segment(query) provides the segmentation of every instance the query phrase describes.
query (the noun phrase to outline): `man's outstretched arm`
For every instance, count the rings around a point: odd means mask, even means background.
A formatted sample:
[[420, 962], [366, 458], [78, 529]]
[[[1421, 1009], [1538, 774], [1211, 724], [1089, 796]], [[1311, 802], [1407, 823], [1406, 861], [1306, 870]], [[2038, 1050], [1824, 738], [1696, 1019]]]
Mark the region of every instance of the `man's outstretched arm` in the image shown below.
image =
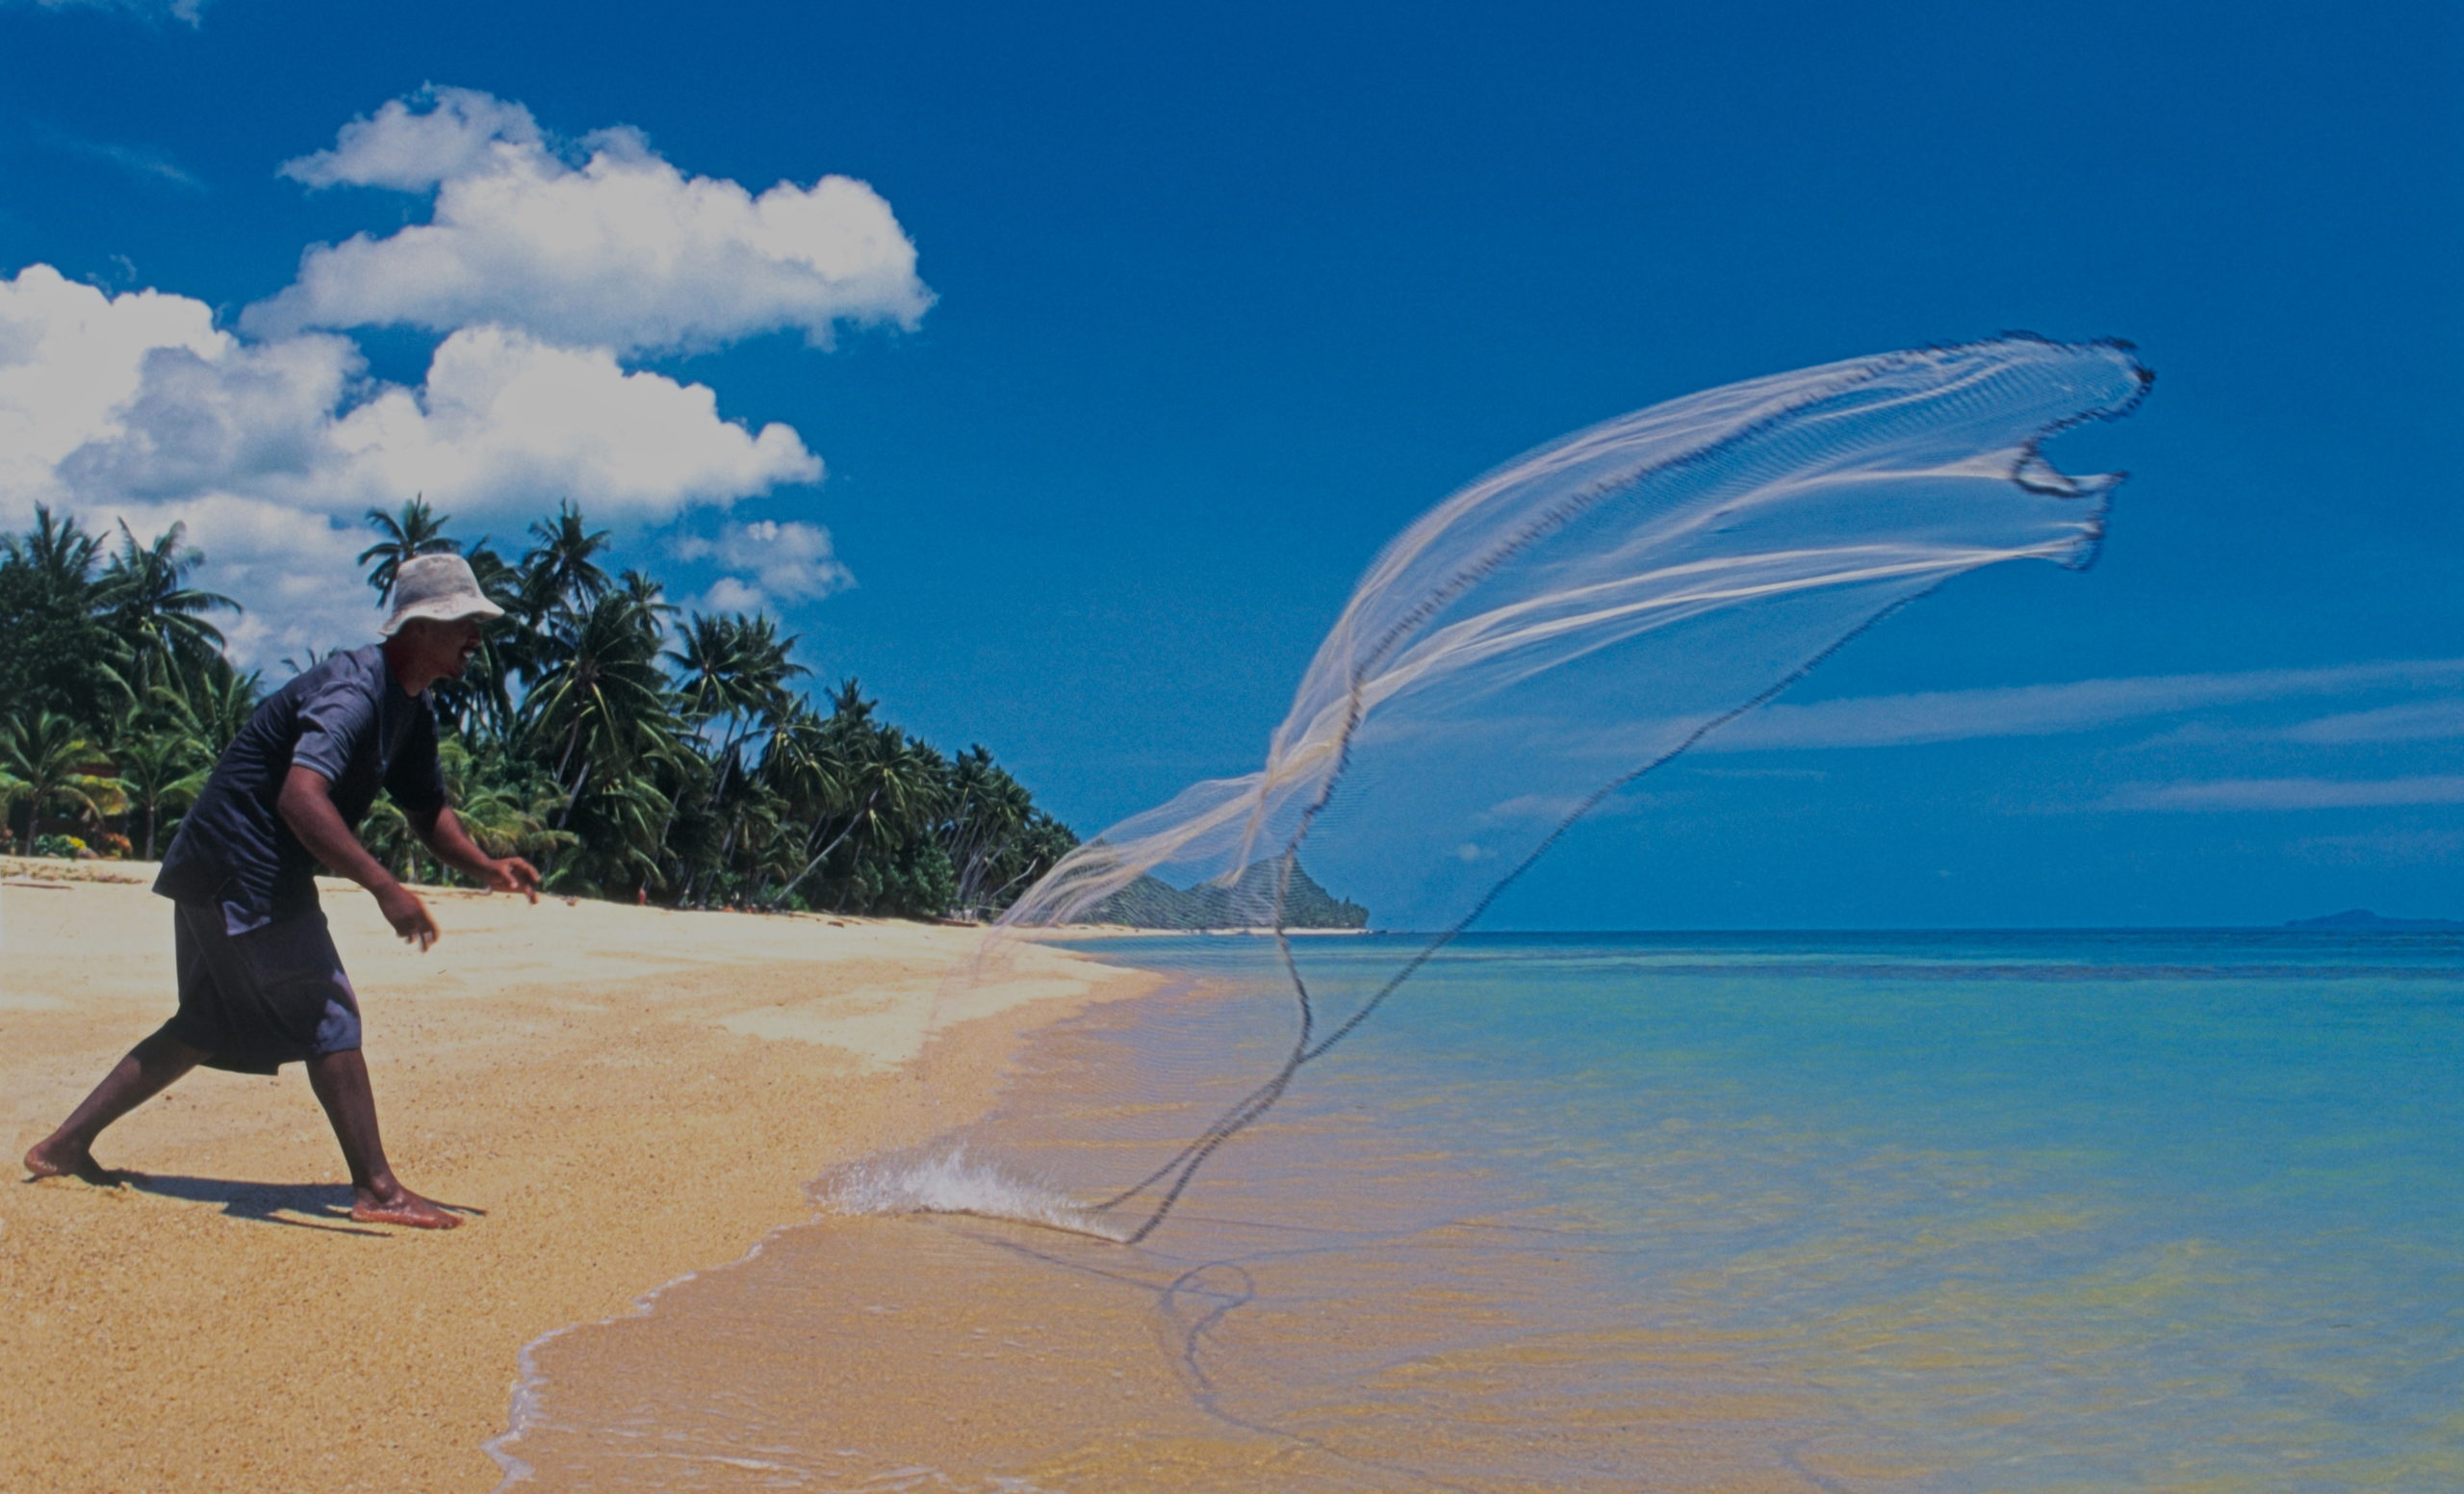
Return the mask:
[[441, 934], [422, 901], [366, 850], [331, 802], [329, 781], [321, 773], [295, 764], [288, 772], [277, 800], [276, 810], [305, 848], [326, 868], [371, 890], [389, 925], [405, 940], [415, 942], [424, 952]]
[[413, 827], [438, 858], [491, 890], [524, 892], [533, 904], [538, 900], [539, 874], [529, 862], [518, 857], [491, 858], [470, 837], [453, 811], [448, 806], [430, 815], [409, 814]]

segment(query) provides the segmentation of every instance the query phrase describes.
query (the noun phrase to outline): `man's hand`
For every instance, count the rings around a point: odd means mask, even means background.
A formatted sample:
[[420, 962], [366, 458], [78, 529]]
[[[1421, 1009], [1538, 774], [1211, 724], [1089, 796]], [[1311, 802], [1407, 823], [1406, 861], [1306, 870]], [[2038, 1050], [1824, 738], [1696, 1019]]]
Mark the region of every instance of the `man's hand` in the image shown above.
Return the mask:
[[415, 942], [423, 954], [442, 934], [421, 899], [397, 882], [373, 890], [382, 914], [395, 932], [407, 942]]
[[376, 898], [380, 911], [397, 934], [424, 952], [441, 933], [420, 899], [402, 888], [390, 871], [371, 856], [341, 816], [330, 798], [330, 785], [321, 773], [295, 763], [289, 770], [277, 799], [277, 811], [307, 850], [327, 868], [363, 886]]
[[523, 858], [512, 857], [493, 860], [487, 863], [484, 880], [491, 891], [519, 891], [526, 894], [529, 902], [534, 904], [538, 901], [539, 875], [534, 867]]
[[438, 858], [491, 891], [523, 892], [533, 905], [538, 901], [539, 874], [532, 864], [520, 857], [491, 858], [473, 840], [450, 807], [442, 807], [424, 816], [413, 815], [413, 826]]

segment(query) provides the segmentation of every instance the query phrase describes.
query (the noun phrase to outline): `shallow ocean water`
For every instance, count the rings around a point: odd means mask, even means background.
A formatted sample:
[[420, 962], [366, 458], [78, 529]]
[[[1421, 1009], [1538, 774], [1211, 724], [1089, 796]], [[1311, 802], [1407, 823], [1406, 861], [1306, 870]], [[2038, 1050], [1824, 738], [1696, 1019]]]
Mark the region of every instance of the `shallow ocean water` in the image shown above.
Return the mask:
[[[2464, 942], [2452, 935], [2094, 930], [2075, 933], [1467, 936], [1209, 1164], [1170, 1221], [1139, 1248], [966, 1216], [845, 1218], [784, 1232], [757, 1259], [663, 1294], [648, 1314], [542, 1345], [529, 1424], [507, 1446], [546, 1487], [2175, 1489], [2433, 1491], [2464, 1486]], [[946, 1200], [1134, 1169], [1270, 1062], [1278, 1034], [1219, 987], [1237, 941], [1191, 938], [1094, 945], [1097, 956], [1193, 974], [1184, 993], [1092, 1010], [1032, 1042], [999, 1111], [929, 1157], [882, 1159], [869, 1181], [934, 1173]], [[1329, 993], [1382, 973], [1401, 943], [1374, 937], [1300, 942], [1302, 971]]]

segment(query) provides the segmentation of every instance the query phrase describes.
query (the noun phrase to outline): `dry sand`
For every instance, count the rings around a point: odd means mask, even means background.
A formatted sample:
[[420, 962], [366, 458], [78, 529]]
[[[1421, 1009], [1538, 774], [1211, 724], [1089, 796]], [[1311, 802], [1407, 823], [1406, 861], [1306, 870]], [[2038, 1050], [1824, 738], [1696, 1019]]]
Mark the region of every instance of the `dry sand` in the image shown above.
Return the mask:
[[[914, 1140], [929, 1117], [907, 1100], [944, 970], [975, 944], [972, 932], [890, 922], [698, 914], [435, 891], [430, 902], [447, 937], [424, 957], [393, 940], [365, 893], [333, 882], [324, 902], [362, 1002], [388, 1150], [406, 1183], [475, 1216], [442, 1235], [352, 1224], [341, 1158], [298, 1068], [270, 1079], [199, 1070], [106, 1134], [97, 1156], [145, 1175], [113, 1190], [64, 1180], [11, 1185], [0, 1198], [0, 1484], [5, 1494], [201, 1490], [488, 1490], [500, 1475], [479, 1445], [504, 1428], [519, 1350], [546, 1330], [623, 1312], [639, 1294], [687, 1272], [733, 1260], [771, 1228], [811, 1214], [802, 1186], [829, 1164]], [[173, 1007], [169, 906], [144, 889], [151, 866], [0, 862], [0, 1099], [13, 1160]], [[1023, 950], [1013, 979], [940, 1014], [967, 1024], [937, 1048], [936, 1091], [971, 1066], [990, 1083], [1019, 1032], [1093, 999], [1136, 994], [1147, 979], [1050, 950]]]

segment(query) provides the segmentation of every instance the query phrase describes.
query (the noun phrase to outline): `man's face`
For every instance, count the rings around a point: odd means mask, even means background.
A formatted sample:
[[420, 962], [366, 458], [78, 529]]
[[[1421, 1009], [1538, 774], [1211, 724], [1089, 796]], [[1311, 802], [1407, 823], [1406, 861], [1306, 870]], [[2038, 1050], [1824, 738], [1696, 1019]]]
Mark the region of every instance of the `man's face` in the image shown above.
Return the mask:
[[423, 664], [442, 677], [460, 679], [482, 641], [482, 623], [476, 619], [443, 621], [421, 619], [409, 625], [417, 630], [416, 644], [421, 651]]

